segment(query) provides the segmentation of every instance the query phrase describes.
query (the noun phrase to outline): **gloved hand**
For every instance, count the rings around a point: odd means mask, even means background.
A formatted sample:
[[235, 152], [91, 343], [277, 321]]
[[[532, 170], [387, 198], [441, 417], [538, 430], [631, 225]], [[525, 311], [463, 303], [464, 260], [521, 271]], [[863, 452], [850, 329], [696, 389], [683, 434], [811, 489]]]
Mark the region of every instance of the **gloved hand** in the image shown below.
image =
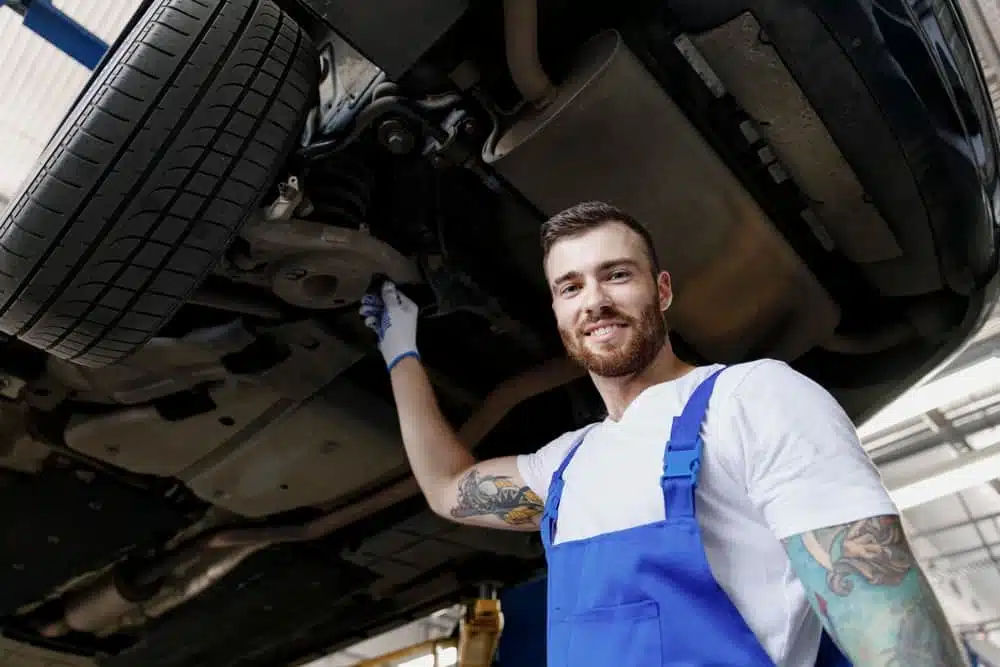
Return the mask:
[[363, 297], [360, 313], [366, 325], [376, 333], [378, 340], [378, 346], [390, 371], [399, 361], [408, 356], [419, 358], [416, 345], [416, 335], [418, 308], [415, 303], [399, 291], [393, 283], [387, 280], [378, 292]]

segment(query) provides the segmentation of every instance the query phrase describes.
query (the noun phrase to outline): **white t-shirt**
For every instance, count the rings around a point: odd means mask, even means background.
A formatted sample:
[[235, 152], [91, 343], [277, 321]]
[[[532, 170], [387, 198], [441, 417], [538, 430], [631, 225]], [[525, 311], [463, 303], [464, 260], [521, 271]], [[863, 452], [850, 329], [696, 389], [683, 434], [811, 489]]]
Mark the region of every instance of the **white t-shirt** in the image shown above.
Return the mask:
[[[877, 515], [897, 514], [878, 472], [859, 442], [854, 425], [833, 397], [815, 382], [780, 361], [766, 359], [728, 367], [718, 376], [702, 432], [704, 451], [696, 497], [696, 511], [712, 572], [778, 667], [814, 667], [822, 627], [792, 569], [780, 540], [801, 533]], [[680, 378], [645, 389], [628, 407], [618, 422], [607, 419], [592, 428], [566, 471], [555, 543], [577, 540], [663, 520], [664, 510], [660, 480], [664, 450], [673, 418], [678, 415], [698, 384], [721, 366], [700, 367]], [[526, 484], [544, 499], [552, 477], [580, 431], [564, 434], [533, 454], [518, 457], [518, 468]]]

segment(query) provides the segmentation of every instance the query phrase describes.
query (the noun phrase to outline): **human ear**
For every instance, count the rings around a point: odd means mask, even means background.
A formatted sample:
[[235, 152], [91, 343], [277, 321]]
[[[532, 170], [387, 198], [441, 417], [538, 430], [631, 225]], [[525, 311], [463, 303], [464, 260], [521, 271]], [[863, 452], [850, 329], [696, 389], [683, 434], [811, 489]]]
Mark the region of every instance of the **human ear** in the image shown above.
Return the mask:
[[665, 271], [661, 271], [657, 277], [657, 284], [659, 305], [661, 312], [666, 312], [672, 303], [673, 295], [671, 281], [669, 273]]

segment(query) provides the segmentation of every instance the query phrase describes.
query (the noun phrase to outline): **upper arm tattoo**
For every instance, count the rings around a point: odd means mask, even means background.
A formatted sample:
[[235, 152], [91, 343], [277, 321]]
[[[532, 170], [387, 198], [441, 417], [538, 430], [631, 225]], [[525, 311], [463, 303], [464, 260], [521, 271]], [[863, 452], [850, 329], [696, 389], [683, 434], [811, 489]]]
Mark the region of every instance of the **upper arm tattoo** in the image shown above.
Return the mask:
[[451, 516], [457, 519], [465, 519], [477, 517], [496, 517], [509, 526], [518, 528], [537, 527], [540, 517], [544, 510], [544, 501], [527, 486], [519, 486], [510, 476], [494, 475], [483, 475], [474, 467], [459, 480], [457, 503], [451, 510]]
[[857, 667], [962, 667], [967, 664], [934, 593], [911, 551], [898, 516], [880, 516], [802, 534], [784, 541], [792, 566], [805, 588], [813, 607], [820, 616], [829, 634]]

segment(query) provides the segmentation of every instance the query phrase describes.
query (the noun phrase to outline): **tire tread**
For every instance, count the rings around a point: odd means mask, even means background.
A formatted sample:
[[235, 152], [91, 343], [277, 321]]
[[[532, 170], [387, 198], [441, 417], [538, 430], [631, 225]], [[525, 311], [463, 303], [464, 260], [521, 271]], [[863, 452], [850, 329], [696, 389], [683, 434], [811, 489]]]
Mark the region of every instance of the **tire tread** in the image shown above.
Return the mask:
[[56, 356], [86, 366], [102, 366], [119, 361], [154, 336], [198, 286], [234, 238], [292, 148], [312, 99], [318, 59], [305, 32], [270, 0], [158, 0], [98, 72], [45, 149], [36, 171], [0, 222], [0, 329]]

